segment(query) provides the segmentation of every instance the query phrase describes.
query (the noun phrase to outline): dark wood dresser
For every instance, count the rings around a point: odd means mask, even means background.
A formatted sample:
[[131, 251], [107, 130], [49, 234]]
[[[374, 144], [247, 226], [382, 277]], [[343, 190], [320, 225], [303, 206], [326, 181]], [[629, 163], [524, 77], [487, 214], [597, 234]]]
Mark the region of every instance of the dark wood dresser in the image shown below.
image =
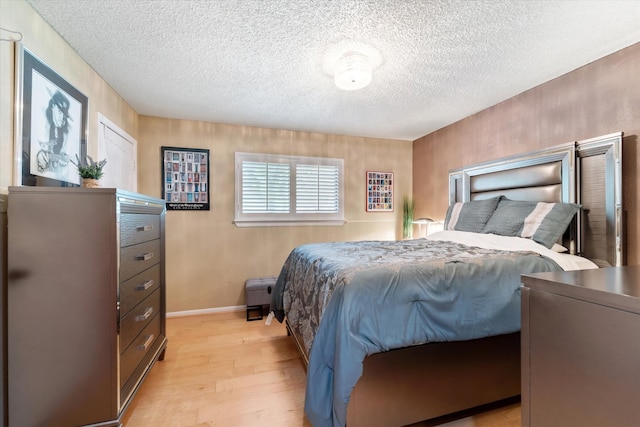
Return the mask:
[[6, 314], [7, 306], [6, 302], [7, 278], [6, 262], [7, 254], [7, 231], [6, 218], [7, 198], [7, 194], [0, 194], [0, 377], [1, 381], [0, 396], [0, 425], [4, 426], [8, 423], [6, 407], [7, 397], [6, 348], [7, 350], [6, 329]]
[[82, 426], [86, 425], [117, 426], [130, 400], [155, 361], [163, 358], [167, 343], [165, 329], [164, 236], [165, 205], [163, 200], [115, 189], [54, 188], [48, 187], [10, 187], [7, 213], [8, 229], [8, 417], [10, 426]]
[[522, 427], [605, 427], [640, 426], [640, 265], [580, 271], [543, 273], [522, 276], [522, 328], [521, 332], [522, 362]]

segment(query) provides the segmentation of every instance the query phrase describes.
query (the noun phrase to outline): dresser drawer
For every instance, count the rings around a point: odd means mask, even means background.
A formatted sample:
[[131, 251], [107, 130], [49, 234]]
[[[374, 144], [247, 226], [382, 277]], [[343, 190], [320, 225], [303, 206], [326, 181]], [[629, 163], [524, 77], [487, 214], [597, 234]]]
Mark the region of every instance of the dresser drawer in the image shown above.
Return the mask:
[[153, 348], [153, 343], [157, 340], [160, 335], [161, 325], [161, 316], [157, 315], [152, 318], [150, 322], [138, 336], [134, 340], [131, 344], [121, 356], [120, 365], [120, 382], [121, 386], [127, 383], [129, 378], [143, 359], [147, 352]]
[[160, 215], [144, 214], [121, 214], [120, 219], [120, 246], [124, 247], [160, 238]]
[[156, 264], [150, 268], [127, 280], [120, 285], [119, 296], [121, 317], [123, 317], [141, 301], [149, 295], [160, 286], [160, 264]]
[[120, 263], [120, 281], [125, 281], [158, 263], [161, 259], [160, 246], [160, 239], [142, 243], [124, 248], [121, 249]]
[[138, 334], [151, 320], [160, 310], [160, 291], [156, 290], [120, 320], [120, 351], [123, 353]]

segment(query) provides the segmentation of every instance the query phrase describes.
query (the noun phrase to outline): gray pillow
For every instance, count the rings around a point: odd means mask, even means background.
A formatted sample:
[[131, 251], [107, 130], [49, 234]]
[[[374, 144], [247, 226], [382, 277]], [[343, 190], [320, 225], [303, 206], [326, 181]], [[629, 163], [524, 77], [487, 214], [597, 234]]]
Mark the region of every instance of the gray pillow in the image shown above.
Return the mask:
[[488, 221], [484, 229], [484, 233], [530, 238], [550, 249], [565, 231], [575, 215], [582, 206], [571, 203], [555, 203], [515, 201], [504, 198], [500, 202], [492, 216]]
[[466, 202], [458, 202], [449, 206], [445, 219], [444, 230], [452, 230], [482, 233], [488, 220], [491, 218], [502, 197], [501, 195], [493, 198], [484, 200], [477, 200]]
[[524, 225], [524, 220], [535, 208], [538, 202], [513, 201], [505, 198], [501, 200], [492, 216], [487, 222], [483, 232], [489, 234], [494, 234], [506, 236], [520, 236]]

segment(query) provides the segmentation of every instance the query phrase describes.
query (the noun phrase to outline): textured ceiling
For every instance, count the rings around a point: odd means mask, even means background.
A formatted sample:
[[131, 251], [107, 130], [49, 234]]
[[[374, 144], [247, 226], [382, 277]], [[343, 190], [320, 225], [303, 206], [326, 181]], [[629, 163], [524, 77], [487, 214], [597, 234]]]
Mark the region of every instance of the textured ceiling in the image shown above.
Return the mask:
[[[139, 114], [145, 115], [347, 135], [413, 140], [616, 51], [640, 41], [640, 1], [544, 1], [540, 0], [504, 1], [373, 0], [369, 1], [325, 0], [181, 0], [27, 0]], [[360, 91], [342, 91], [336, 88], [328, 72], [341, 52], [354, 48], [376, 53], [379, 65], [375, 68], [372, 83]]]

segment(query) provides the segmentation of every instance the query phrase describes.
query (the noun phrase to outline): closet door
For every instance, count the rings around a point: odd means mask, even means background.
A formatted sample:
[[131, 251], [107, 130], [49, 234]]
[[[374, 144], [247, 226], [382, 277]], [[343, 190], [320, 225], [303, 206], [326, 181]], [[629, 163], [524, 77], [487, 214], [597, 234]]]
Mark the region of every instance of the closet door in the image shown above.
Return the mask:
[[133, 192], [137, 191], [137, 141], [123, 130], [101, 114], [99, 114], [98, 133], [98, 160], [107, 159], [107, 163], [104, 168], [105, 174], [101, 180], [102, 187], [110, 187], [117, 188]]

